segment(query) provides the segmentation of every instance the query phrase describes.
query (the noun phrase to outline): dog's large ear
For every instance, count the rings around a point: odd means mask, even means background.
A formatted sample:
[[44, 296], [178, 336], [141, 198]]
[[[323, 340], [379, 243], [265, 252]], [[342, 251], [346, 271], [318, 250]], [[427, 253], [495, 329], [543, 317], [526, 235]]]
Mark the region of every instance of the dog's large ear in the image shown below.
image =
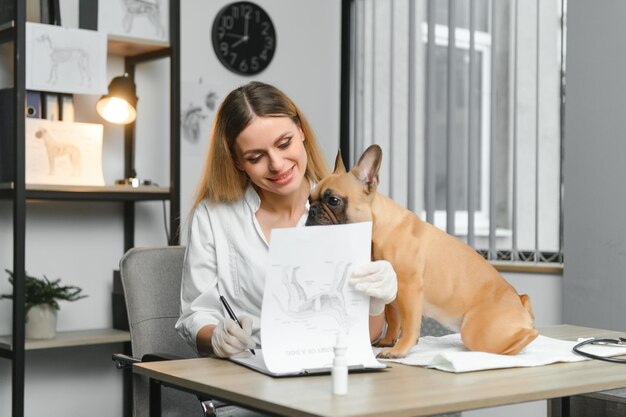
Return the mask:
[[346, 173], [346, 169], [342, 159], [341, 152], [341, 150], [339, 149], [336, 157], [334, 170], [333, 174], [341, 174]]
[[375, 191], [379, 182], [378, 173], [380, 168], [382, 157], [382, 149], [377, 145], [370, 145], [361, 156], [358, 162], [351, 171], [367, 188], [368, 193]]

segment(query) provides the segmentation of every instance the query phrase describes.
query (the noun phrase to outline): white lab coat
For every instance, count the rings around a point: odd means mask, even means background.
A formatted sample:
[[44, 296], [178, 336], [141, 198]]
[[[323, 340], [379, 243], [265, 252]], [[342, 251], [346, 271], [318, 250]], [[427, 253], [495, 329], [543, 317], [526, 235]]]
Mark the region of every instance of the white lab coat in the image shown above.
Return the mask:
[[[205, 200], [196, 207], [190, 220], [188, 240], [184, 261], [181, 292], [181, 314], [175, 326], [178, 333], [196, 350], [196, 335], [201, 328], [210, 324], [216, 324], [227, 315], [219, 299], [219, 294], [224, 296], [237, 316], [244, 314], [249, 315], [253, 320], [253, 338], [260, 347], [260, 320], [265, 277], [268, 259], [269, 247], [255, 215], [260, 206], [260, 197], [250, 184], [241, 200], [233, 203], [212, 205]], [[296, 226], [304, 226], [308, 213], [309, 205], [307, 201], [305, 211]]]

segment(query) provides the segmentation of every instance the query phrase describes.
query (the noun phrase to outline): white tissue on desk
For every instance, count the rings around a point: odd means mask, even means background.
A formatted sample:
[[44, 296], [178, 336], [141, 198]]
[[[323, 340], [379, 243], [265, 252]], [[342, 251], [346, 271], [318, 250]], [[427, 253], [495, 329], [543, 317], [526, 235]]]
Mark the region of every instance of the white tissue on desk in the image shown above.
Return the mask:
[[[461, 340], [460, 334], [453, 334], [440, 337], [426, 336], [420, 338], [418, 344], [411, 349], [405, 358], [383, 360], [394, 362], [437, 369], [445, 371], [458, 373], [492, 369], [541, 366], [558, 362], [577, 362], [589, 359], [573, 353], [572, 348], [579, 342], [556, 339], [540, 335], [517, 355], [501, 355], [483, 352], [475, 352], [467, 350]], [[617, 356], [626, 354], [626, 347], [618, 347], [593, 345], [585, 347], [586, 351], [601, 356]], [[375, 353], [380, 352], [381, 348], [374, 348]]]

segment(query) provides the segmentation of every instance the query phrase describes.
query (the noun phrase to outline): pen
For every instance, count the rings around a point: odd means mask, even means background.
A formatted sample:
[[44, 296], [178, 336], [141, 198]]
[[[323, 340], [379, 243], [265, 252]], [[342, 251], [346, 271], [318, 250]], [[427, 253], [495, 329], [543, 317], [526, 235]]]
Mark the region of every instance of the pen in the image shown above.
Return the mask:
[[[236, 316], [225, 298], [221, 295], [220, 294], [220, 299], [226, 310], [231, 319], [235, 321], [241, 328], [243, 328], [240, 322]], [[254, 349], [250, 349], [250, 352], [254, 355], [256, 355]]]

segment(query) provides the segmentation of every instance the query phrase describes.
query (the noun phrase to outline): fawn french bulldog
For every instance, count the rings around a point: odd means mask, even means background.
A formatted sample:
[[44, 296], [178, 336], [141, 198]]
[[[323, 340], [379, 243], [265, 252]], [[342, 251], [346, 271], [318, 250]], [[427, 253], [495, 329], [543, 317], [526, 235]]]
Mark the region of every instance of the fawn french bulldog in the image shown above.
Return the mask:
[[460, 332], [464, 344], [469, 350], [503, 354], [516, 354], [538, 336], [538, 331], [533, 327], [534, 317], [528, 295], [518, 295], [514, 288], [496, 271], [494, 267], [467, 244], [422, 220], [415, 214], [403, 208], [389, 198], [377, 192], [378, 174], [383, 152], [378, 145], [372, 145], [365, 151], [351, 171], [347, 172], [339, 153], [336, 160], [334, 172], [319, 182], [312, 193], [307, 225], [337, 224], [372, 221], [372, 256], [374, 260], [386, 260], [392, 264], [397, 274], [398, 290], [396, 299], [386, 306], [385, 312], [388, 325], [387, 334], [377, 345], [385, 348], [378, 356], [384, 358], [403, 358], [419, 338], [422, 315], [431, 317], [452, 330]]

